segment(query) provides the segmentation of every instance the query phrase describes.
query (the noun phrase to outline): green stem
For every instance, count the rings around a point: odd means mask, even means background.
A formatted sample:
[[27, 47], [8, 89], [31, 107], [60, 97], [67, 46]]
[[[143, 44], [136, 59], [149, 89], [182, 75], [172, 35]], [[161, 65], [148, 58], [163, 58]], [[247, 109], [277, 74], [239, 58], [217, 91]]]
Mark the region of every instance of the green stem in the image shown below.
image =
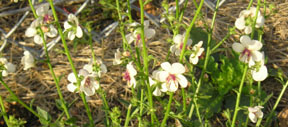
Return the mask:
[[[131, 7], [130, 3], [131, 5], [130, 0], [127, 0], [128, 14], [129, 22], [132, 23], [133, 21], [131, 14]], [[119, 6], [118, 4], [117, 6]], [[119, 0], [117, 0], [117, 1], [118, 1]], [[119, 13], [119, 12], [118, 11], [118, 13]]]
[[176, 19], [180, 18], [179, 17], [179, 0], [176, 0]]
[[[209, 60], [211, 53], [210, 54], [210, 49], [212, 37], [212, 33], [214, 26], [217, 13], [219, 4], [219, 0], [217, 0], [215, 12], [214, 12], [212, 21], [209, 33], [208, 34], [207, 46], [206, 50], [206, 54], [203, 69], [201, 73], [200, 78], [197, 84], [196, 90], [194, 96], [193, 95], [194, 104], [192, 104], [190, 110], [188, 118], [191, 119], [194, 108], [195, 108], [195, 104], [197, 104], [199, 90], [200, 90], [204, 75], [206, 71], [206, 70]], [[198, 117], [200, 120], [200, 113]], [[202, 6], [200, 4], [200, 7], [198, 9]], [[195, 109], [198, 110], [199, 110], [199, 109]], [[183, 53], [183, 50], [182, 51]], [[197, 105], [196, 107], [197, 108]]]
[[251, 38], [252, 40], [254, 37], [255, 27], [258, 16], [258, 14], [260, 7], [260, 2], [262, 1], [258, 0], [257, 1], [257, 6], [256, 11], [256, 15], [255, 15], [252, 27]]
[[172, 92], [170, 92], [169, 95], [169, 100], [168, 104], [166, 108], [165, 116], [164, 117], [161, 124], [161, 127], [165, 127], [166, 126], [166, 122], [169, 116], [169, 114], [170, 110], [173, 97], [174, 93]]
[[[63, 32], [57, 16], [57, 14], [53, 4], [53, 0], [49, 0], [49, 1], [52, 11], [55, 21], [56, 24], [58, 29], [58, 32], [61, 38], [63, 46], [64, 46], [65, 53], [67, 57], [73, 72], [76, 78], [77, 82], [77, 88], [79, 89], [81, 84], [79, 79], [78, 74], [72, 60], [72, 58], [69, 51], [65, 38], [63, 34]], [[85, 94], [82, 92], [80, 92], [80, 95], [82, 100], [88, 116], [90, 124], [90, 126], [94, 126], [92, 125], [94, 124], [91, 112], [85, 97]]]
[[0, 96], [1, 112], [3, 115], [4, 120], [6, 124], [8, 127], [12, 127], [9, 122], [6, 111], [4, 105], [2, 98], [2, 96]]
[[184, 6], [180, 13], [179, 23], [181, 23], [184, 15], [184, 11], [185, 11], [188, 4], [188, 0], [185, 0]]
[[143, 103], [144, 99], [144, 89], [141, 89], [140, 102], [140, 114], [139, 125], [142, 125], [142, 121], [143, 109], [143, 105], [144, 101]]
[[247, 10], [249, 10], [253, 3], [253, 0], [250, 0], [249, 4], [248, 5]]
[[[211, 49], [211, 53], [214, 53], [216, 49], [220, 47], [222, 44], [223, 43], [231, 36], [231, 31], [227, 34], [226, 34], [224, 38], [215, 46]], [[230, 30], [234, 31], [236, 27], [234, 27]]]
[[181, 88], [182, 97], [183, 101], [182, 99], [183, 107], [183, 112], [186, 112], [186, 93], [184, 88]]
[[280, 94], [277, 99], [273, 107], [266, 120], [266, 122], [264, 126], [264, 127], [268, 127], [270, 125], [271, 119], [274, 113], [274, 112], [276, 109], [280, 101], [286, 90], [288, 85], [288, 81], [286, 81], [286, 82], [282, 89]]
[[148, 55], [146, 47], [144, 31], [144, 9], [143, 0], [139, 0], [139, 3], [141, 11], [141, 32], [142, 48], [142, 52], [144, 68], [143, 70], [144, 70], [145, 75], [144, 79], [147, 81], [146, 86], [147, 86], [148, 98], [150, 109], [151, 111], [152, 109], [151, 116], [151, 122], [153, 126], [154, 124], [154, 118], [155, 116], [153, 106], [153, 101], [151, 89], [149, 83], [148, 77], [147, 76], [149, 75], [148, 62]]
[[241, 82], [239, 87], [239, 91], [237, 93], [237, 100], [236, 101], [234, 113], [232, 121], [231, 127], [235, 127], [235, 124], [238, 112], [239, 108], [238, 110], [239, 107], [241, 95], [242, 90], [244, 82], [248, 68], [248, 66], [249, 65], [245, 64], [244, 72], [243, 73]]
[[132, 105], [130, 104], [128, 108], [125, 122], [124, 127], [128, 127], [129, 121], [130, 121], [130, 117]]
[[100, 93], [100, 94], [104, 103], [103, 104], [105, 112], [106, 126], [110, 126], [109, 115], [109, 111], [110, 109], [108, 103], [106, 99], [106, 95], [101, 86], [99, 87]]
[[[50, 71], [55, 83], [58, 95], [59, 95], [60, 100], [62, 103], [61, 107], [62, 107], [68, 119], [70, 118], [70, 113], [69, 115], [68, 109], [65, 103], [65, 101], [62, 94], [59, 83], [59, 81], [55, 74], [54, 70], [50, 61], [49, 53], [48, 52], [45, 38], [44, 37], [44, 33], [41, 28], [37, 30], [41, 31], [40, 32], [41, 37], [43, 41], [44, 49], [46, 56], [47, 61], [46, 61], [48, 65]], [[30, 7], [33, 13], [35, 18], [38, 18], [38, 15], [36, 14], [34, 6], [32, 4], [31, 0], [28, 0], [29, 2]]]
[[[190, 30], [191, 31], [198, 16], [201, 10], [202, 6], [204, 2], [204, 0], [201, 0], [199, 7], [198, 7], [195, 15], [190, 25], [186, 31], [186, 33], [183, 44], [183, 47], [186, 47], [187, 41], [190, 34]], [[181, 54], [179, 60], [181, 62], [182, 62], [184, 55], [184, 53], [186, 48], [182, 48]]]
[[48, 121], [43, 117], [37, 114], [39, 113], [36, 112], [28, 106], [15, 95], [13, 91], [9, 88], [7, 84], [3, 81], [2, 76], [0, 76], [0, 80], [1, 84], [5, 87], [13, 98], [14, 99], [20, 104], [34, 115], [40, 119], [46, 121], [48, 123], [50, 122]]

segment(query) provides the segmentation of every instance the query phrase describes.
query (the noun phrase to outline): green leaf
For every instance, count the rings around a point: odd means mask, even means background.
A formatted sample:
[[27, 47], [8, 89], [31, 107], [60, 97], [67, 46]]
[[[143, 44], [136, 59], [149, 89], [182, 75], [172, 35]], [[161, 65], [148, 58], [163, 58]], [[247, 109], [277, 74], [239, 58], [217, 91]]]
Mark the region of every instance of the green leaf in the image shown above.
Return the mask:
[[77, 119], [76, 117], [72, 117], [68, 119], [65, 121], [65, 124], [72, 125], [76, 123]]
[[41, 124], [45, 126], [48, 126], [50, 121], [51, 121], [51, 117], [48, 112], [44, 110], [37, 106], [37, 111], [39, 115], [43, 118], [44, 118], [44, 120], [40, 118], [41, 119], [39, 119]]

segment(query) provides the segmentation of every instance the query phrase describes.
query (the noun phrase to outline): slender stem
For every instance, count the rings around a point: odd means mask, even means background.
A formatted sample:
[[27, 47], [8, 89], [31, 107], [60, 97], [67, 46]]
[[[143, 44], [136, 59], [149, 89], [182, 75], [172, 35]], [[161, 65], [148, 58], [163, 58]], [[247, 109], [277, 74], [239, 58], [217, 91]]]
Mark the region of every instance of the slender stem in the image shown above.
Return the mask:
[[176, 0], [176, 19], [180, 18], [179, 17], [179, 0]]
[[186, 93], [184, 88], [181, 88], [182, 97], [183, 101], [182, 99], [183, 107], [183, 112], [187, 111], [186, 110]]
[[251, 38], [252, 40], [254, 38], [255, 26], [257, 21], [259, 9], [260, 9], [260, 5], [261, 1], [259, 0], [257, 0], [257, 6], [256, 11], [256, 15], [255, 15], [252, 27]]
[[[67, 57], [73, 72], [76, 78], [77, 82], [77, 87], [79, 90], [81, 83], [80, 85], [80, 80], [77, 73], [76, 69], [72, 60], [72, 58], [69, 51], [65, 38], [63, 34], [63, 32], [58, 19], [56, 11], [53, 4], [53, 0], [49, 0], [49, 1], [52, 11], [55, 21], [56, 24], [58, 29], [58, 32], [60, 36], [64, 47], [65, 53]], [[91, 112], [85, 97], [85, 94], [82, 92], [80, 92], [80, 95], [82, 100], [88, 116], [90, 124], [90, 126], [94, 126], [92, 125], [94, 124]]]
[[0, 81], [3, 86], [7, 89], [10, 94], [16, 101], [17, 102], [20, 104], [29, 111], [37, 117], [42, 120], [44, 120], [48, 123], [50, 122], [48, 121], [44, 118], [41, 116], [37, 114], [39, 113], [36, 112], [28, 106], [15, 95], [13, 91], [9, 88], [7, 84], [3, 81], [2, 76], [0, 76]]
[[[129, 21], [131, 24], [133, 20], [131, 14], [131, 5], [130, 0], [127, 0], [128, 14]], [[119, 0], [117, 0], [117, 1], [118, 1]], [[118, 11], [118, 13], [119, 13], [119, 12]]]
[[166, 122], [169, 116], [169, 114], [170, 110], [173, 97], [174, 93], [172, 92], [170, 92], [169, 95], [169, 100], [168, 104], [166, 108], [165, 116], [164, 117], [161, 124], [161, 127], [165, 127], [166, 126]]
[[[40, 32], [41, 38], [42, 38], [45, 52], [47, 61], [46, 61], [48, 65], [50, 71], [55, 83], [58, 95], [59, 95], [60, 100], [62, 103], [61, 107], [62, 107], [68, 119], [70, 118], [70, 114], [69, 114], [67, 106], [66, 107], [65, 101], [62, 94], [59, 83], [59, 81], [55, 74], [54, 70], [50, 61], [49, 53], [48, 53], [46, 41], [44, 35], [45, 37], [44, 33], [41, 28], [37, 30], [41, 31]], [[33, 13], [35, 18], [38, 18], [38, 15], [36, 14], [34, 6], [32, 4], [31, 0], [29, 0], [29, 4], [31, 9]]]
[[[214, 46], [211, 50], [211, 53], [215, 53], [213, 52], [223, 44], [221, 43], [223, 43], [231, 36], [231, 32], [227, 33], [229, 34], [226, 34], [224, 38], [218, 43], [216, 44], [218, 45]], [[235, 26], [230, 30], [234, 31], [236, 27]]]
[[[216, 7], [215, 11], [214, 12], [212, 21], [209, 33], [208, 34], [208, 39], [207, 43], [206, 54], [203, 69], [201, 73], [200, 78], [197, 84], [196, 90], [194, 96], [193, 95], [194, 104], [192, 104], [190, 110], [188, 118], [191, 119], [193, 111], [195, 107], [195, 104], [197, 104], [198, 96], [197, 98], [203, 79], [204, 75], [206, 71], [206, 70], [209, 60], [211, 53], [210, 49], [212, 37], [212, 33], [214, 26], [217, 13], [219, 4], [219, 0], [217, 0]], [[200, 7], [198, 9], [202, 6], [200, 4]], [[197, 117], [200, 117], [200, 113], [199, 116]], [[195, 109], [198, 110], [200, 109]], [[183, 50], [182, 51], [183, 53]], [[181, 58], [180, 59], [181, 61]]]
[[280, 94], [277, 99], [273, 107], [266, 120], [266, 122], [264, 126], [264, 127], [268, 127], [270, 125], [271, 119], [274, 113], [274, 112], [276, 109], [279, 103], [282, 98], [282, 97], [284, 94], [286, 90], [288, 85], [288, 81], [286, 81], [286, 82], [282, 89]]
[[143, 103], [144, 99], [144, 89], [141, 89], [140, 102], [140, 114], [139, 125], [142, 125], [142, 121], [143, 109], [143, 105], [144, 101]]
[[146, 83], [148, 95], [148, 99], [150, 108], [151, 111], [152, 109], [151, 116], [151, 122], [153, 126], [154, 124], [154, 118], [155, 116], [153, 106], [153, 101], [151, 89], [149, 83], [149, 81], [147, 75], [149, 75], [148, 62], [148, 55], [146, 47], [144, 31], [144, 9], [143, 0], [139, 0], [139, 2], [141, 13], [141, 32], [142, 48], [142, 53], [143, 59], [144, 69], [143, 69], [146, 76], [143, 78], [147, 81]]
[[239, 108], [238, 110], [239, 107], [241, 95], [242, 90], [244, 82], [248, 68], [248, 66], [246, 63], [244, 70], [241, 81], [239, 88], [239, 91], [237, 93], [237, 100], [236, 101], [234, 113], [232, 121], [231, 127], [235, 127], [235, 124], [238, 112]]
[[6, 111], [4, 105], [2, 98], [2, 96], [0, 96], [1, 112], [3, 115], [4, 120], [6, 124], [8, 127], [12, 127], [9, 122]]
[[99, 88], [100, 92], [99, 92], [101, 96], [104, 103], [103, 104], [105, 112], [106, 126], [110, 126], [109, 115], [109, 111], [110, 109], [108, 103], [106, 99], [106, 95], [101, 86]]
[[247, 10], [249, 10], [253, 3], [253, 0], [250, 0], [249, 4], [247, 8]]
[[[201, 10], [202, 6], [204, 2], [204, 0], [201, 0], [200, 4], [192, 21], [190, 25], [186, 31], [186, 33], [183, 44], [183, 47], [186, 47], [187, 41], [190, 34], [190, 30], [191, 31], [198, 16]], [[181, 54], [179, 60], [181, 62], [182, 62], [184, 55], [185, 49], [187, 48], [182, 48]]]
[[184, 12], [188, 4], [188, 0], [185, 0], [184, 6], [180, 13], [179, 23], [181, 23], [182, 20], [184, 15]]
[[126, 118], [125, 122], [124, 127], [128, 127], [129, 121], [130, 121], [130, 117], [132, 105], [130, 104], [127, 111]]

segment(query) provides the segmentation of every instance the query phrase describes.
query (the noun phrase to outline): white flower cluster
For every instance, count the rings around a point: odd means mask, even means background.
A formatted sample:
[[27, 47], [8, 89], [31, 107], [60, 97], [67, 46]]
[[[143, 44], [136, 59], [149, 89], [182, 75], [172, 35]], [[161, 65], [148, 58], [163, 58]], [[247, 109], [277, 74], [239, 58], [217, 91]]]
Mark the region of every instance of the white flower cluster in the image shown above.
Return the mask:
[[3, 77], [8, 76], [9, 73], [14, 73], [16, 69], [16, 65], [12, 64], [14, 63], [7, 62], [9, 61], [5, 58], [0, 58], [0, 64], [4, 65], [5, 69], [6, 70], [1, 70], [2, 72], [2, 76], [5, 76]]
[[[252, 7], [248, 10], [244, 10], [240, 12], [239, 16], [240, 17], [236, 19], [235, 24], [236, 28], [240, 30], [244, 30], [245, 34], [250, 34], [252, 31], [252, 27], [254, 20], [254, 19], [256, 15], [256, 8], [254, 7]], [[257, 15], [257, 17], [255, 27], [258, 28], [262, 27], [264, 24], [265, 19], [264, 18], [261, 14], [260, 10]]]

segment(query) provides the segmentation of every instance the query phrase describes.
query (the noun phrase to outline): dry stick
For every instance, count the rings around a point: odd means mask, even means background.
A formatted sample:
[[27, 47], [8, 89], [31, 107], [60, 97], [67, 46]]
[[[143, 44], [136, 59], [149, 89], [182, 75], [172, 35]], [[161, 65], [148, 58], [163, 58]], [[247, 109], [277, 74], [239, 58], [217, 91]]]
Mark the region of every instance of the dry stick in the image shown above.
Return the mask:
[[[54, 9], [53, 1], [51, 0], [49, 0], [50, 5], [52, 10], [56, 25], [57, 25], [58, 31], [61, 37], [62, 42], [64, 47], [65, 53], [71, 66], [73, 72], [76, 78], [77, 82], [77, 88], [79, 89], [81, 84], [76, 70], [69, 51], [65, 38], [62, 32], [63, 32], [58, 19], [55, 8]], [[91, 112], [85, 97], [85, 94], [82, 92], [80, 92], [80, 95], [83, 102], [89, 119], [90, 125], [92, 127], [94, 123], [93, 120]]]

